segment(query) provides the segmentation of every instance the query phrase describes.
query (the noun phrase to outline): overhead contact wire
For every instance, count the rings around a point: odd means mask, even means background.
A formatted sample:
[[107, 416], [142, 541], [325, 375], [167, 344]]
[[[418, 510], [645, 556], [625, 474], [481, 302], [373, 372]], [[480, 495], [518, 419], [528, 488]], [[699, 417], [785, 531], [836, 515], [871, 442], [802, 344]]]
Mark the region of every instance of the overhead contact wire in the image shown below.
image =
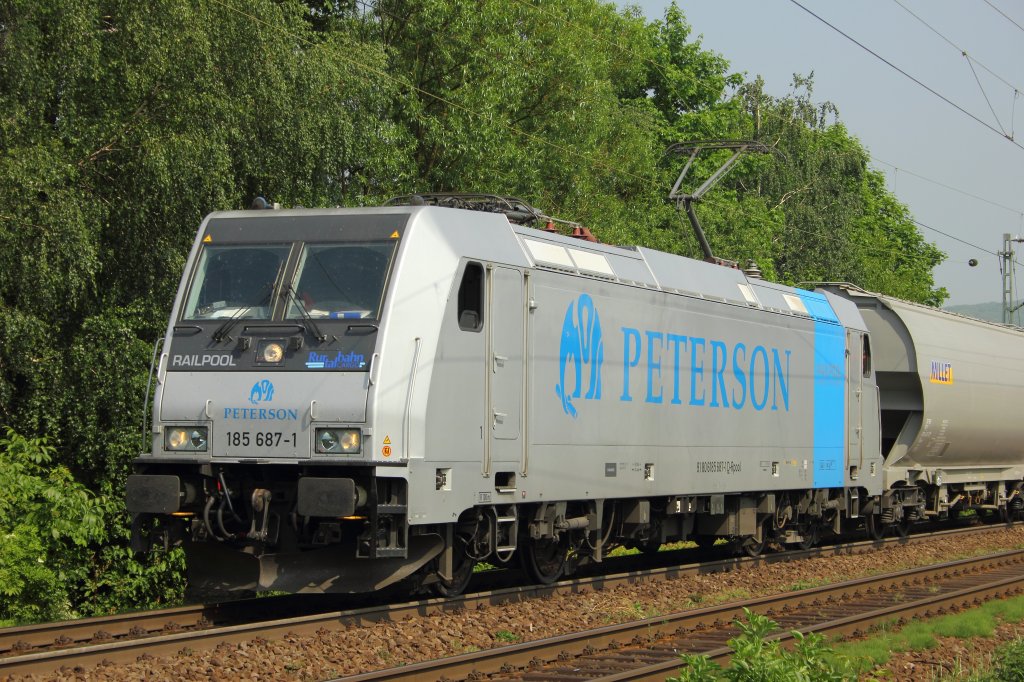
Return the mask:
[[1009, 82], [970, 54], [915, 13], [907, 7], [899, 0], [892, 0], [898, 5], [957, 51], [970, 62], [975, 63], [991, 75], [1013, 90], [1018, 92], [1023, 89]]
[[998, 7], [988, 0], [983, 1], [988, 5], [994, 10], [1001, 15], [1008, 21], [1022, 31], [1024, 31], [1024, 27], [1023, 27], [1000, 9]]
[[796, 0], [788, 0], [793, 4], [820, 22], [824, 24], [908, 79], [981, 125], [1023, 150], [1024, 148], [1012, 138], [986, 122], [921, 81], [868, 47], [809, 9]]
[[994, 118], [1005, 136], [1013, 139], [1012, 129], [1008, 135], [995, 110], [974, 67], [975, 63], [996, 78], [1012, 89], [1016, 93], [1020, 89], [1011, 84], [979, 61], [973, 58], [967, 51], [956, 44], [907, 7], [899, 0], [892, 0], [899, 6], [960, 53], [964, 57], [985, 100]]

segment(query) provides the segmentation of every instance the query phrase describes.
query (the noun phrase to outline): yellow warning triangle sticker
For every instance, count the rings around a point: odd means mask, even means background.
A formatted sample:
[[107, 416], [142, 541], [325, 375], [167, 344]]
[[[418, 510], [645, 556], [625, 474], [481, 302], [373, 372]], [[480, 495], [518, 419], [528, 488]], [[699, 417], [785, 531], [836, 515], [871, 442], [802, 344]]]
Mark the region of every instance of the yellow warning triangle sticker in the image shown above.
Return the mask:
[[389, 436], [385, 436], [384, 442], [382, 443], [386, 445], [391, 444], [391, 441]]
[[400, 236], [398, 231], [397, 230], [393, 232], [390, 237], [392, 239], [396, 239]]
[[212, 243], [212, 239], [211, 235], [207, 235], [202, 239], [203, 243]]

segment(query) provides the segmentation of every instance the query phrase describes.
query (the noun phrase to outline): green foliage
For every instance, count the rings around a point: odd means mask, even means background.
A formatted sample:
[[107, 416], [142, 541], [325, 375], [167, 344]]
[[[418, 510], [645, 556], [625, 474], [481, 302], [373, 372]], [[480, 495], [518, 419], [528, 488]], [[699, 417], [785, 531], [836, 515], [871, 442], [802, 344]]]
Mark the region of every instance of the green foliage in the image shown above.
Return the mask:
[[1001, 682], [1024, 682], [1024, 639], [1019, 638], [1000, 648], [995, 657], [995, 663], [988, 679]]
[[73, 480], [67, 468], [52, 463], [54, 448], [43, 439], [24, 438], [9, 428], [0, 440], [0, 596], [0, 623], [63, 619], [73, 615], [69, 587], [88, 565], [88, 545], [106, 539], [106, 510], [102, 502]]
[[[82, 580], [75, 597], [84, 615], [105, 615], [129, 610], [166, 607], [181, 603], [185, 587], [185, 553], [179, 549], [168, 552], [154, 552], [143, 561], [138, 561], [127, 547], [128, 538], [127, 531], [112, 522], [118, 533], [115, 542], [99, 548], [93, 554], [91, 568], [87, 577]], [[127, 514], [121, 506], [112, 518]]]
[[[934, 287], [932, 271], [945, 256], [921, 237], [906, 207], [887, 190], [881, 173], [868, 169], [869, 153], [838, 119], [838, 110], [829, 103], [817, 104], [812, 100], [813, 76], [794, 76], [793, 93], [781, 99], [765, 95], [760, 77], [739, 89], [748, 117], [737, 136], [755, 139], [770, 147], [774, 153], [749, 156], [722, 182], [722, 187], [701, 214], [713, 243], [721, 244], [721, 255], [738, 260], [753, 257], [768, 277], [791, 284], [828, 281], [849, 281], [866, 289], [936, 306], [948, 297], [944, 289]], [[737, 216], [737, 207], [743, 207], [745, 215]]]
[[178, 602], [184, 586], [182, 552], [153, 554], [145, 564], [135, 561], [127, 548], [127, 530], [115, 521], [127, 516], [118, 490], [113, 497], [96, 496], [75, 480], [67, 468], [52, 461], [56, 450], [43, 438], [26, 438], [9, 429], [0, 440], [0, 615], [0, 624], [59, 620], [86, 615], [97, 615]]
[[716, 680], [730, 680], [736, 682], [824, 682], [856, 679], [856, 674], [847, 659], [835, 655], [825, 643], [823, 636], [816, 634], [805, 635], [796, 631], [790, 632], [796, 642], [792, 650], [783, 649], [778, 641], [768, 639], [779, 626], [766, 616], [744, 609], [746, 622], [738, 620], [734, 623], [740, 630], [740, 634], [728, 642], [734, 653], [728, 667], [723, 669], [706, 656], [682, 655], [685, 665], [678, 677], [669, 678], [669, 682], [712, 682]]

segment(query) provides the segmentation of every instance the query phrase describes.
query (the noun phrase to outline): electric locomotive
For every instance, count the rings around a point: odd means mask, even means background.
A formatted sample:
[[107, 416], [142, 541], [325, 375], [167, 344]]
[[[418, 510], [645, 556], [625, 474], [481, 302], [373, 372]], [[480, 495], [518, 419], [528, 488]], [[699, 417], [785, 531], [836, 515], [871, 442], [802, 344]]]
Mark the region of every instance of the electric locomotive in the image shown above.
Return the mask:
[[[770, 542], [810, 546], [824, 533], [865, 526], [876, 535], [971, 503], [1014, 511], [1018, 468], [934, 471], [936, 432], [925, 405], [906, 405], [907, 388], [925, 360], [898, 319], [924, 313], [843, 285], [808, 291], [768, 282], [735, 269], [642, 248], [611, 246], [522, 225], [546, 218], [519, 200], [481, 196], [414, 197], [405, 204], [356, 209], [311, 209], [217, 212], [204, 219], [188, 259], [156, 366], [149, 453], [138, 456], [126, 493], [138, 551], [157, 541], [185, 546], [194, 591], [361, 592], [403, 581], [446, 595], [464, 590], [476, 561], [522, 565], [535, 580], [550, 583], [583, 561], [600, 561], [613, 544], [656, 550], [664, 542], [689, 539], [705, 546], [724, 536], [754, 555]], [[895, 350], [900, 340], [905, 362], [898, 369], [877, 358], [879, 349]], [[913, 457], [917, 423], [927, 455]], [[885, 454], [899, 459], [901, 469], [887, 473]]]

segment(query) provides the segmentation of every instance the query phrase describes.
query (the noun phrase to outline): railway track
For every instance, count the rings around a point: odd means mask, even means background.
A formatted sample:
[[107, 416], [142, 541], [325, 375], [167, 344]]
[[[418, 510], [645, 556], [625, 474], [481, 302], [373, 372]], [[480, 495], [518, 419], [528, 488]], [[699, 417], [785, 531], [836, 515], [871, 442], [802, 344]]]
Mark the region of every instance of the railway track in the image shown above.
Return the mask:
[[731, 623], [744, 617], [744, 608], [770, 616], [787, 632], [774, 639], [791, 639], [790, 630], [835, 634], [862, 634], [873, 624], [900, 619], [932, 616], [980, 604], [986, 600], [1024, 593], [1024, 550], [1014, 550], [987, 557], [956, 561], [779, 595], [684, 612], [433, 661], [341, 678], [346, 682], [375, 682], [379, 680], [525, 680], [531, 682], [563, 682], [567, 680], [640, 681], [661, 682], [680, 668], [679, 654], [704, 654], [721, 663], [733, 653], [726, 642], [740, 633]]
[[[294, 595], [161, 610], [20, 627], [0, 629], [0, 676], [51, 673], [64, 666], [87, 667], [105, 661], [116, 663], [133, 661], [143, 654], [154, 656], [174, 655], [187, 648], [192, 651], [216, 648], [217, 644], [250, 641], [256, 638], [272, 639], [289, 634], [313, 634], [320, 630], [361, 626], [380, 621], [396, 621], [412, 616], [520, 602], [557, 594], [580, 593], [626, 584], [648, 583], [686, 575], [734, 570], [749, 566], [780, 563], [811, 557], [869, 552], [891, 543], [915, 544], [967, 533], [999, 532], [1003, 526], [981, 526], [881, 541], [844, 542], [808, 550], [769, 554], [758, 558], [732, 557], [698, 563], [668, 565], [643, 571], [631, 570], [624, 573], [583, 577], [549, 586], [532, 586], [491, 589], [449, 600], [433, 599], [389, 605], [376, 605], [324, 612], [323, 596]], [[659, 560], [669, 563], [695, 555], [690, 551], [660, 553]]]

